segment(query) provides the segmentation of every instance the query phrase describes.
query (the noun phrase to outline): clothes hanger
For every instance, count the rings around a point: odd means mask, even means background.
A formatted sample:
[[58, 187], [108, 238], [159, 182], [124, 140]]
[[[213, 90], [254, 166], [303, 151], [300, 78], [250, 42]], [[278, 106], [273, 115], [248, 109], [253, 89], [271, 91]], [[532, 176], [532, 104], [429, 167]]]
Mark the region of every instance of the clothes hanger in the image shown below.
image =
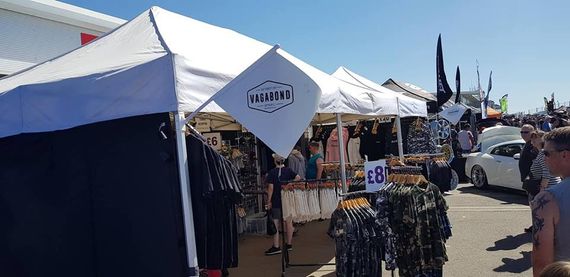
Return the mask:
[[374, 122], [371, 133], [375, 135], [378, 133], [378, 128], [380, 124], [378, 119], [376, 118], [374, 121]]

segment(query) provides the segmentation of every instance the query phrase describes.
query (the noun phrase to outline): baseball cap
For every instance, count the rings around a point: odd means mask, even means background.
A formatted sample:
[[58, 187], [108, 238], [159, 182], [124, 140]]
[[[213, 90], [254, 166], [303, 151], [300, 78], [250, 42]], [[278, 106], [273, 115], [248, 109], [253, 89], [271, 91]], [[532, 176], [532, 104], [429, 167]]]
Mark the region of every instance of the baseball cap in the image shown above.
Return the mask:
[[272, 153], [272, 157], [273, 157], [275, 161], [283, 161], [286, 159], [284, 158], [279, 155], [274, 153], [273, 155]]

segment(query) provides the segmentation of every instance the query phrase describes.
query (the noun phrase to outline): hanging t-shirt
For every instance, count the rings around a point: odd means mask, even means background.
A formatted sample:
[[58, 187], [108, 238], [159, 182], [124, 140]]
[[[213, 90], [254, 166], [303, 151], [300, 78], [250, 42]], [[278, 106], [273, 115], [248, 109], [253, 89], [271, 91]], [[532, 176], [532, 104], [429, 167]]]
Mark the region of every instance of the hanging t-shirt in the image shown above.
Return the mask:
[[[327, 146], [325, 160], [327, 162], [340, 162], [340, 152], [339, 147], [340, 149], [338, 133], [337, 129], [334, 129], [331, 134], [327, 141]], [[345, 152], [345, 157], [348, 157], [346, 150], [347, 149], [349, 133], [347, 128], [342, 128], [342, 134], [344, 143], [343, 148]]]
[[351, 138], [348, 143], [348, 159], [351, 164], [356, 164], [363, 160], [362, 156], [360, 154], [360, 146], [361, 142], [360, 137], [355, 137], [357, 138]]

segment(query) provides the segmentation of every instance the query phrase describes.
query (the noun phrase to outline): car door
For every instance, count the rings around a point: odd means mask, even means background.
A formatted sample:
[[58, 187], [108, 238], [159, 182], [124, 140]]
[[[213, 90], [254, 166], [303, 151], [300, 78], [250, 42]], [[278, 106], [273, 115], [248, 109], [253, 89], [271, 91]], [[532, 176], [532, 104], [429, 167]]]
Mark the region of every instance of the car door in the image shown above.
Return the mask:
[[515, 160], [513, 156], [516, 154], [520, 154], [524, 145], [519, 143], [511, 144], [505, 145], [505, 149], [504, 158], [502, 162], [499, 166], [498, 172], [500, 173], [501, 177], [501, 183], [506, 187], [519, 190], [522, 190], [522, 183], [520, 180], [520, 172], [518, 166], [518, 160]]
[[501, 146], [498, 146], [490, 150], [489, 154], [485, 154], [483, 157], [483, 167], [486, 173], [488, 182], [491, 185], [502, 186], [502, 182], [499, 170], [499, 166], [503, 163], [503, 157], [501, 154], [503, 150]]
[[518, 161], [513, 158], [513, 156], [521, 151], [522, 145], [518, 143], [514, 143], [512, 144], [507, 144], [499, 146], [493, 149], [490, 153], [494, 160], [495, 164], [495, 169], [494, 171], [495, 175], [493, 181], [489, 181], [491, 184], [504, 187], [516, 189], [522, 189], [522, 184], [520, 180], [520, 174], [518, 168]]

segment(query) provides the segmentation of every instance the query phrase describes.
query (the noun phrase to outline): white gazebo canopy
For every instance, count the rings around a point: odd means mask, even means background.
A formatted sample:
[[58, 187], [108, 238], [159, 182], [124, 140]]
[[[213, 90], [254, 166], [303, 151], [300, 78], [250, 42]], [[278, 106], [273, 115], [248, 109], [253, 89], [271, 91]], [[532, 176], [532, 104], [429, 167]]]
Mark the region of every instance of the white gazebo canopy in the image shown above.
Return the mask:
[[[244, 101], [236, 106], [245, 104], [246, 94], [253, 89], [251, 85], [270, 75], [299, 80], [300, 93], [306, 96], [313, 92], [315, 102], [306, 104], [307, 108], [295, 113], [294, 109], [281, 109], [286, 116], [291, 114], [308, 122], [298, 122], [306, 127], [314, 113], [334, 115], [340, 123], [340, 114], [358, 116], [399, 115], [404, 113], [398, 111], [398, 97], [378, 93], [375, 89], [351, 84], [334, 78], [294, 57], [283, 50], [258, 41], [231, 30], [214, 26], [158, 8], [153, 7], [110, 33], [84, 46], [58, 57], [4, 78], [0, 80], [0, 138], [25, 133], [46, 132], [66, 129], [93, 123], [134, 116], [166, 112], [177, 112], [176, 123], [178, 158], [189, 266], [194, 266], [196, 262], [191, 206], [189, 195], [187, 160], [183, 132], [184, 112], [226, 113], [220, 106], [229, 107], [227, 98], [205, 105], [219, 92]], [[298, 135], [280, 130], [273, 133], [273, 144], [279, 145], [279, 138]], [[259, 73], [258, 79], [251, 75], [243, 74], [248, 70]], [[238, 107], [231, 106], [229, 113], [235, 117]], [[285, 116], [281, 122], [296, 122]], [[425, 110], [425, 104], [414, 108]], [[252, 114], [248, 114], [244, 118], [253, 118]], [[259, 117], [261, 122], [268, 119]], [[341, 160], [345, 152], [341, 151]]]
[[333, 77], [351, 84], [355, 86], [366, 88], [377, 93], [380, 93], [385, 96], [397, 97], [399, 100], [400, 110], [400, 114], [391, 114], [394, 115], [398, 115], [402, 117], [427, 117], [427, 107], [425, 102], [409, 97], [397, 92], [393, 91], [378, 84], [362, 76], [357, 74], [342, 66], [341, 65], [332, 75]]

